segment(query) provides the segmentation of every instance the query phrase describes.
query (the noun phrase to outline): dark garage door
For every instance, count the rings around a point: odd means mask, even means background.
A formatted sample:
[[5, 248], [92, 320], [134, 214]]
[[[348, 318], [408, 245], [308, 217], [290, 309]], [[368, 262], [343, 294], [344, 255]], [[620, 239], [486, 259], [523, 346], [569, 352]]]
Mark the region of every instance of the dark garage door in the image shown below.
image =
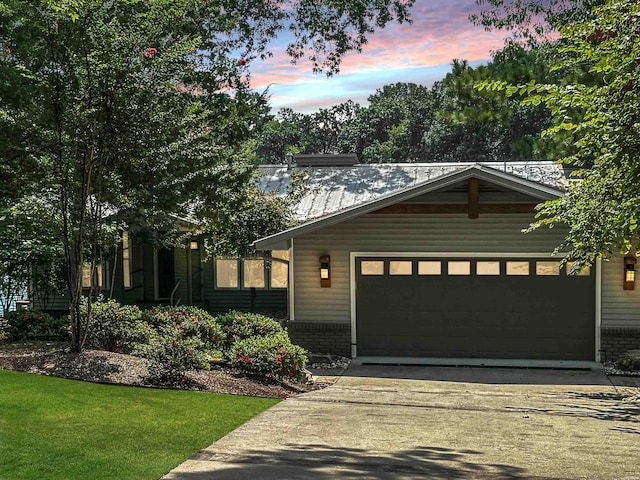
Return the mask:
[[595, 353], [595, 273], [587, 270], [576, 276], [568, 276], [565, 268], [560, 269], [558, 260], [542, 259], [496, 258], [469, 259], [455, 258], [442, 259], [422, 258], [356, 258], [356, 324], [358, 356], [389, 356], [552, 359], [559, 360], [594, 360]]

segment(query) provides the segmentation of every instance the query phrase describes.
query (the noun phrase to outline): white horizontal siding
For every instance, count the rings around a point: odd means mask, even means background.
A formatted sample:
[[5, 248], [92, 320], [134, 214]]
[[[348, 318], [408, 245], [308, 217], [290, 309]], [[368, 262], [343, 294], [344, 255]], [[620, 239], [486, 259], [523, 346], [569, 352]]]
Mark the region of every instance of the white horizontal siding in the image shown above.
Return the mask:
[[623, 256], [618, 255], [607, 261], [602, 261], [602, 328], [640, 328], [640, 276], [636, 277], [636, 290], [623, 290], [624, 270]]
[[[564, 237], [565, 231], [560, 228], [536, 231], [526, 235], [521, 232], [534, 218], [530, 215], [484, 215], [472, 221], [465, 215], [410, 215], [370, 214], [295, 238], [295, 268], [295, 321], [307, 322], [350, 323], [350, 283], [349, 266], [350, 252], [425, 252], [512, 253], [551, 253]], [[331, 288], [320, 288], [318, 259], [321, 255], [331, 255]]]

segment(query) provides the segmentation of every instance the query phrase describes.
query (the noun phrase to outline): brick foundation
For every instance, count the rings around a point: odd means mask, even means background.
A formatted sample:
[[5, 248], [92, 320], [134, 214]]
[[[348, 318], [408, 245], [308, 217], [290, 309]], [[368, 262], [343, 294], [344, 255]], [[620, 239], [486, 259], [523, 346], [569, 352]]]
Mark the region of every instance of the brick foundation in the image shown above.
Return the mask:
[[285, 323], [288, 330], [289, 335], [293, 343], [297, 344], [314, 353], [324, 353], [343, 356], [350, 357], [350, 350], [351, 328], [350, 324], [339, 324], [312, 322], [294, 322]]
[[601, 361], [615, 361], [619, 355], [626, 351], [634, 349], [640, 349], [640, 328], [603, 328], [601, 336]]

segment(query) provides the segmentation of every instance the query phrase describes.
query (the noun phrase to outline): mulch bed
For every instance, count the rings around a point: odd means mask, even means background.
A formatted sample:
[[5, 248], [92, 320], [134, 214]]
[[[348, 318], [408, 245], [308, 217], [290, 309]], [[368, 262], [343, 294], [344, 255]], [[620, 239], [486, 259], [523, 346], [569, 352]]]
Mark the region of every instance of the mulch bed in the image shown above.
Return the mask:
[[209, 370], [196, 370], [186, 372], [182, 380], [170, 385], [161, 385], [150, 383], [148, 377], [147, 360], [136, 356], [96, 350], [86, 350], [80, 353], [71, 353], [68, 349], [68, 344], [57, 342], [14, 342], [0, 346], [0, 369], [19, 371], [85, 381], [142, 387], [171, 388], [260, 397], [281, 398], [291, 397], [303, 392], [323, 387], [319, 384], [287, 384], [250, 378], [239, 373], [223, 365], [215, 365]]

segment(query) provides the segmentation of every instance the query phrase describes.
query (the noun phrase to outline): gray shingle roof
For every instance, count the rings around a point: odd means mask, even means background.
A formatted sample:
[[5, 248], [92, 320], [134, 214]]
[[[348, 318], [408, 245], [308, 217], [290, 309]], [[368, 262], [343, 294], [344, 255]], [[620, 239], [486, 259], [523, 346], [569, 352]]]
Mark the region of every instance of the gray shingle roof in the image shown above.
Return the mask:
[[[474, 164], [466, 163], [406, 163], [404, 164], [361, 164], [352, 166], [300, 167], [288, 168], [282, 165], [269, 165], [259, 167], [263, 174], [259, 183], [263, 190], [284, 193], [293, 173], [307, 171], [306, 184], [311, 188], [298, 205], [295, 213], [300, 220], [307, 220], [322, 217], [371, 201], [384, 196], [467, 168]], [[481, 164], [536, 183], [562, 191], [566, 190], [568, 182], [561, 165], [550, 162], [514, 162], [505, 164], [501, 162], [487, 162]]]

